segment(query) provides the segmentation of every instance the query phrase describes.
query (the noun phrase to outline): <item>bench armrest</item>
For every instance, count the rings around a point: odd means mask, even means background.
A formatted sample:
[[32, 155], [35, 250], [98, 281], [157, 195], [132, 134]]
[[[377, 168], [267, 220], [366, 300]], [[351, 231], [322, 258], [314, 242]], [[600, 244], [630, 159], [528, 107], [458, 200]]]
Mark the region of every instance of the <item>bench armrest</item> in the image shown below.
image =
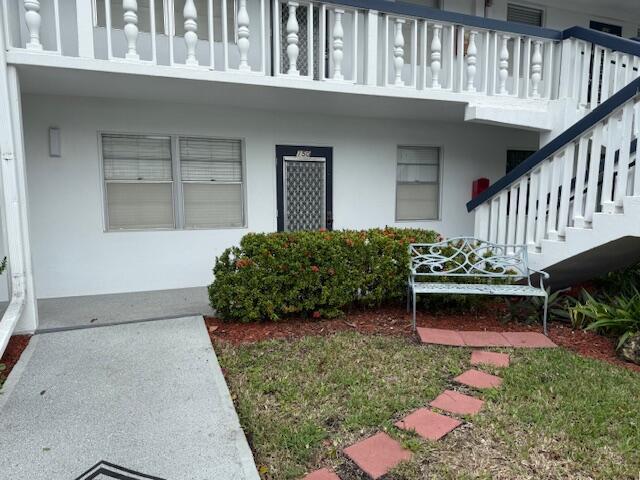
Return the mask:
[[544, 281], [549, 279], [550, 275], [546, 272], [541, 270], [536, 270], [529, 267], [528, 269], [530, 274], [539, 274], [540, 276], [540, 287], [541, 289], [546, 291], [545, 287], [544, 286]]

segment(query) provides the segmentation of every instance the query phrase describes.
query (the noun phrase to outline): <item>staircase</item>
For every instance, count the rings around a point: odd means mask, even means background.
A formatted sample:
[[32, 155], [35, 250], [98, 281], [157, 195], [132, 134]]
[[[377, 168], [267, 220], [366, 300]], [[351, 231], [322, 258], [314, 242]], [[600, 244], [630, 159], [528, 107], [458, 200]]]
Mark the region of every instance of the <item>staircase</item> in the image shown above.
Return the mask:
[[[582, 281], [640, 260], [640, 169], [636, 168], [637, 152], [637, 139], [640, 135], [640, 81], [638, 77], [637, 58], [640, 54], [640, 44], [629, 40], [626, 76], [613, 94], [526, 160], [510, 173], [496, 182], [487, 190], [466, 205], [475, 215], [475, 237], [495, 243], [528, 245], [529, 261], [532, 268], [549, 271], [552, 286], [558, 287]], [[581, 90], [583, 96], [596, 96], [601, 100], [602, 77], [593, 66], [604, 65], [593, 57], [590, 85]]]

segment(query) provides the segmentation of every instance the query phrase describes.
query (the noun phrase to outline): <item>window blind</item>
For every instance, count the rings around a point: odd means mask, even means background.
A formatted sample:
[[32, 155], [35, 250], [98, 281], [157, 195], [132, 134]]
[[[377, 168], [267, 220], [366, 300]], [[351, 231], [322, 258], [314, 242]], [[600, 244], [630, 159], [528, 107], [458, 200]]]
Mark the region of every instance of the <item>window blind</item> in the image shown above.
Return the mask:
[[174, 222], [172, 192], [172, 185], [168, 183], [159, 184], [147, 183], [107, 183], [106, 187], [107, 199], [107, 206], [108, 228], [114, 230], [123, 229], [174, 228]]
[[105, 180], [128, 180], [171, 181], [172, 175], [171, 143], [169, 137], [121, 135], [102, 135], [102, 149]]
[[221, 227], [239, 227], [243, 225], [242, 188], [240, 184], [209, 184], [187, 183], [183, 185], [184, 201], [185, 227], [190, 228]]
[[173, 203], [171, 137], [157, 136], [103, 134], [102, 139], [102, 150], [107, 202], [107, 227], [112, 230], [125, 229], [170, 228], [175, 227]]
[[181, 177], [183, 181], [214, 182], [242, 182], [242, 157], [241, 142], [237, 140], [211, 139], [206, 138], [180, 137], [179, 142]]
[[190, 228], [223, 227], [221, 226], [237, 227], [243, 225], [242, 178], [242, 146], [239, 140], [181, 137], [179, 143], [181, 177], [183, 184], [185, 227]]
[[520, 5], [512, 4], [507, 4], [507, 21], [526, 24], [541, 27], [543, 22], [543, 11], [539, 9]]

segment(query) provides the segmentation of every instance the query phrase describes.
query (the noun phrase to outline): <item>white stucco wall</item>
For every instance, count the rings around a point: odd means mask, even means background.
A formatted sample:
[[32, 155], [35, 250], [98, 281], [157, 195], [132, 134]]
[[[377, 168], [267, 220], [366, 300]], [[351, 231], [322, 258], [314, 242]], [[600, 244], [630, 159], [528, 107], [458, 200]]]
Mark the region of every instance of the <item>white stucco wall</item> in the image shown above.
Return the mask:
[[[474, 218], [466, 212], [465, 203], [469, 200], [472, 179], [485, 175], [493, 181], [503, 175], [507, 148], [535, 148], [538, 138], [534, 133], [473, 124], [378, 120], [230, 109], [202, 106], [27, 95], [23, 99], [33, 251], [38, 298], [160, 289], [205, 285], [211, 281], [214, 257], [249, 231], [272, 231], [276, 229], [275, 144], [308, 144], [334, 147], [334, 228], [362, 228], [390, 225], [413, 226], [436, 229], [446, 235], [471, 234]], [[97, 134], [101, 130], [128, 132], [243, 137], [246, 143], [246, 173], [248, 229], [181, 231], [103, 232], [103, 204]], [[395, 224], [396, 149], [398, 144], [442, 146], [443, 152], [442, 221]], [[51, 125], [61, 128], [63, 158], [50, 158], [48, 154], [48, 129]]]

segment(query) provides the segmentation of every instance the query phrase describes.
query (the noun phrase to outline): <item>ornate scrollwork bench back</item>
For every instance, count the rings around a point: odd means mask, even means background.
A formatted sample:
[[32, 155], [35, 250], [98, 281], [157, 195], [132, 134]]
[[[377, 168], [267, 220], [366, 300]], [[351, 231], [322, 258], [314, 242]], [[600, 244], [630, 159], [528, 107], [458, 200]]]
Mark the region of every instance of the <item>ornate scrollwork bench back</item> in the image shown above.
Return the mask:
[[436, 243], [426, 244], [410, 244], [409, 249], [411, 260], [411, 274], [416, 277], [426, 276], [437, 277], [475, 277], [475, 279], [499, 278], [517, 281], [525, 279], [529, 280], [529, 272], [526, 247], [522, 245], [501, 245], [469, 237], [457, 237]]

